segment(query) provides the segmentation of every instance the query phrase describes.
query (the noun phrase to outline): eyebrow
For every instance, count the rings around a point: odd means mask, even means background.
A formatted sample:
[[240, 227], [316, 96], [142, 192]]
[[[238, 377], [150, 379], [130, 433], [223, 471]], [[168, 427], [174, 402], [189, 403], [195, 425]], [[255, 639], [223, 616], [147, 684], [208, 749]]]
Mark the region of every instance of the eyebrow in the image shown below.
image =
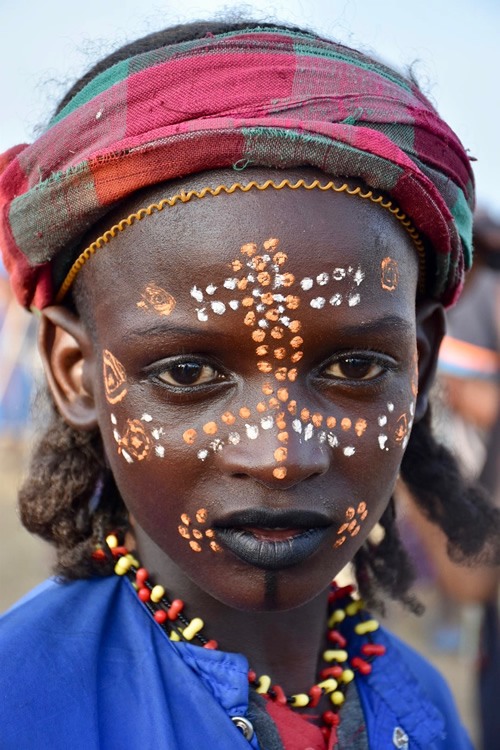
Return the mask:
[[211, 337], [216, 336], [222, 339], [228, 338], [226, 334], [218, 330], [211, 329], [197, 328], [185, 326], [177, 326], [169, 324], [165, 322], [160, 322], [153, 325], [146, 326], [133, 330], [128, 330], [123, 337], [125, 341], [132, 339], [151, 338], [162, 336], [163, 337], [167, 336], [180, 339], [183, 338], [196, 337], [198, 338], [210, 335]]
[[339, 333], [343, 336], [349, 337], [357, 334], [368, 335], [387, 334], [387, 330], [395, 331], [399, 334], [414, 334], [415, 328], [411, 321], [396, 315], [389, 315], [382, 318], [377, 319], [373, 321], [361, 322], [354, 325], [343, 326]]

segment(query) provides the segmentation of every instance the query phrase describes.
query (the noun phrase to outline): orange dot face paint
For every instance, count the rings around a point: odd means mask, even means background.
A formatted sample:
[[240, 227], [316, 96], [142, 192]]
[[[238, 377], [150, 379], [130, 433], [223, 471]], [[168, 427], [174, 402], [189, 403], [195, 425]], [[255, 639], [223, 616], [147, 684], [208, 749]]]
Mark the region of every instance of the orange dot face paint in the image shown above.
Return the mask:
[[178, 526], [178, 533], [188, 544], [191, 551], [196, 553], [209, 552], [214, 552], [219, 553], [223, 551], [214, 539], [215, 533], [212, 528], [205, 528], [208, 517], [208, 512], [206, 508], [201, 508], [195, 511], [194, 517], [198, 527], [193, 526], [189, 515], [185, 513], [181, 514], [180, 518], [181, 522]]

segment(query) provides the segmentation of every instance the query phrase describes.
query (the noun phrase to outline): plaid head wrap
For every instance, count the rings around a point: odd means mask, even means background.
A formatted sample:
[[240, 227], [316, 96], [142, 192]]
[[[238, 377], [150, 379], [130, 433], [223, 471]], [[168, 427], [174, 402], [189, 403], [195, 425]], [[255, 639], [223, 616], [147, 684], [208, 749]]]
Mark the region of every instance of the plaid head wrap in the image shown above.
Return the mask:
[[465, 268], [470, 265], [474, 185], [469, 160], [462, 144], [414, 84], [382, 65], [348, 49], [310, 35], [275, 29], [250, 29], [172, 45], [132, 57], [101, 73], [74, 97], [33, 144], [15, 147], [0, 157], [0, 246], [15, 291], [22, 305], [41, 308], [52, 303], [84, 234], [115, 204], [140, 188], [205, 170], [245, 165], [285, 168], [310, 165], [332, 176], [359, 178], [370, 187], [388, 194], [407, 214], [425, 241], [428, 255], [426, 293], [450, 305], [460, 293]]

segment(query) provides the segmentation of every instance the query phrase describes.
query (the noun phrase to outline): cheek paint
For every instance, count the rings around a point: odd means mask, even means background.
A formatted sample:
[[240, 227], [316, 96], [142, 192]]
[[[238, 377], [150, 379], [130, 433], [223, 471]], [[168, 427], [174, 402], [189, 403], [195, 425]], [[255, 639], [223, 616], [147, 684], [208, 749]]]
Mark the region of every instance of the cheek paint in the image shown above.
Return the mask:
[[353, 537], [357, 536], [361, 529], [361, 525], [365, 520], [368, 514], [368, 510], [364, 501], [361, 501], [356, 508], [351, 506], [345, 511], [345, 522], [338, 528], [337, 533], [338, 538], [334, 544], [334, 548], [338, 548], [344, 544], [348, 536]]
[[179, 535], [186, 541], [193, 552], [199, 553], [205, 550], [209, 550], [215, 553], [219, 553], [223, 551], [215, 540], [215, 531], [211, 528], [202, 528], [207, 524], [208, 514], [206, 508], [200, 508], [195, 513], [195, 517], [198, 527], [194, 527], [190, 516], [185, 513], [181, 514], [180, 519], [181, 523], [177, 526]]
[[109, 404], [115, 404], [121, 401], [127, 395], [126, 373], [125, 369], [116, 357], [108, 350], [104, 350], [102, 355], [103, 363], [103, 376], [105, 396]]
[[169, 316], [176, 306], [176, 302], [173, 296], [164, 289], [153, 282], [149, 282], [146, 286], [141, 294], [142, 299], [135, 304], [138, 308], [146, 310], [152, 310], [164, 316]]

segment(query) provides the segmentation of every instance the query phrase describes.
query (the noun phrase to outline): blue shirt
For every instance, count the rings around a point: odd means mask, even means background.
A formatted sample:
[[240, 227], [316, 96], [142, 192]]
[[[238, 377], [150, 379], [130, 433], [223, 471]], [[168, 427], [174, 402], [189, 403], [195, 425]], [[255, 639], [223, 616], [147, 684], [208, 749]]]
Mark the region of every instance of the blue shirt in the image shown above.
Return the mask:
[[[42, 584], [0, 619], [0, 749], [5, 750], [139, 750], [153, 748], [157, 750], [260, 750], [257, 737], [248, 742], [228, 717], [245, 715], [248, 707], [247, 659], [243, 656], [171, 642], [140, 601], [127, 579], [113, 577], [60, 584], [52, 580]], [[383, 629], [376, 640], [387, 645], [387, 655], [374, 661], [372, 674], [356, 680], [371, 750], [388, 750], [397, 747], [413, 750], [471, 750], [472, 746], [461, 726], [448, 689], [439, 674], [417, 654]], [[400, 743], [406, 732], [408, 745]]]

